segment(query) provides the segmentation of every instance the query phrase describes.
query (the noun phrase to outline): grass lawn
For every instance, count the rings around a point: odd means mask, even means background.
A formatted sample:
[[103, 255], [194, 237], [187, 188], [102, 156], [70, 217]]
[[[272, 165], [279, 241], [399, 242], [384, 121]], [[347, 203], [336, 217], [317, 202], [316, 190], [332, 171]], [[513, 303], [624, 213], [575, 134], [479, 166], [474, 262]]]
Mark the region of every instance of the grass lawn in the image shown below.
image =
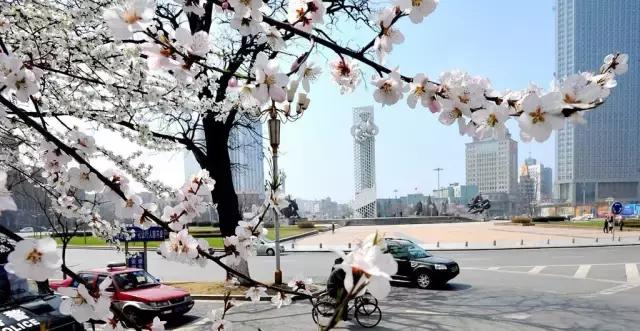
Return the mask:
[[[73, 237], [69, 243], [69, 245], [78, 246], [105, 246], [107, 245], [105, 241], [99, 238], [92, 236], [80, 237]], [[280, 228], [281, 238], [284, 238], [295, 235], [312, 231], [316, 229], [301, 229], [296, 226], [283, 226]], [[217, 248], [223, 248], [223, 238], [219, 237], [208, 237], [204, 238], [209, 243], [210, 247]], [[214, 230], [214, 228], [208, 227], [190, 227], [190, 232], [194, 233]], [[268, 229], [267, 239], [271, 240], [275, 240], [275, 229]], [[162, 242], [148, 242], [148, 248], [157, 248]], [[130, 242], [128, 247], [143, 247], [142, 242]], [[55, 237], [56, 243], [61, 244], [61, 240]]]

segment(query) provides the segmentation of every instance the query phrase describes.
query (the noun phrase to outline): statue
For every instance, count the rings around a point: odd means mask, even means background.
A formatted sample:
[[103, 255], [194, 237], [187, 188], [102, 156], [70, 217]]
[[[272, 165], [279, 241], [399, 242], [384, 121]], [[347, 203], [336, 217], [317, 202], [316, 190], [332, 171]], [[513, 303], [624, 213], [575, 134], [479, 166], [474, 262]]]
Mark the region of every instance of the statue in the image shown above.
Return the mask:
[[290, 219], [296, 219], [300, 218], [299, 214], [298, 213], [299, 208], [295, 199], [292, 200], [290, 196], [287, 196], [286, 199], [288, 203], [287, 207], [281, 209], [282, 214], [287, 218]]
[[423, 206], [421, 201], [419, 201], [416, 205], [416, 210], [415, 215], [420, 216], [424, 215], [423, 214]]
[[482, 195], [478, 194], [475, 198], [473, 198], [471, 202], [466, 205], [469, 207], [468, 212], [472, 214], [481, 214], [487, 210], [490, 209], [491, 205], [489, 200], [487, 199], [483, 199]]

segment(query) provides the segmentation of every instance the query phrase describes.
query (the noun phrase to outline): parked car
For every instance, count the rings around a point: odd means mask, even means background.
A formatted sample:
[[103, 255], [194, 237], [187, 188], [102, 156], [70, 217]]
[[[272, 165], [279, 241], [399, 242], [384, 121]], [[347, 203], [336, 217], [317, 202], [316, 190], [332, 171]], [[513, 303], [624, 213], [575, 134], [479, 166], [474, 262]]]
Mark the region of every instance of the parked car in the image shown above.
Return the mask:
[[[259, 255], [264, 255], [271, 256], [275, 255], [275, 246], [276, 248], [275, 242], [265, 239], [258, 239], [256, 246], [256, 254]], [[280, 251], [281, 253], [285, 251], [284, 245], [280, 244]]]
[[65, 331], [84, 331], [85, 329], [82, 324], [78, 323], [72, 316], [64, 315], [59, 312], [59, 307], [62, 300], [61, 296], [51, 292], [39, 291], [37, 284], [33, 281], [20, 278], [13, 274], [6, 272], [3, 265], [0, 265], [0, 325], [3, 330], [37, 331], [42, 330]]
[[[183, 315], [193, 308], [194, 302], [188, 291], [162, 284], [154, 277], [143, 269], [129, 268], [123, 263], [108, 264], [106, 268], [78, 272], [78, 276], [87, 281], [94, 288], [108, 277], [112, 278], [112, 285], [106, 289], [113, 293], [113, 300], [116, 306], [131, 320], [140, 325], [146, 324], [157, 316], [163, 319], [169, 319]], [[78, 283], [69, 278], [65, 280], [50, 281], [50, 287], [55, 290], [61, 287], [76, 287]]]
[[418, 287], [423, 289], [432, 288], [436, 286], [445, 284], [459, 274], [459, 266], [455, 261], [445, 258], [434, 256], [412, 241], [407, 239], [389, 238], [385, 238], [386, 247], [386, 251], [392, 254], [398, 265], [398, 272], [391, 277], [398, 280], [409, 281], [413, 283]]
[[34, 227], [24, 227], [19, 230], [20, 233], [25, 233], [34, 232]]

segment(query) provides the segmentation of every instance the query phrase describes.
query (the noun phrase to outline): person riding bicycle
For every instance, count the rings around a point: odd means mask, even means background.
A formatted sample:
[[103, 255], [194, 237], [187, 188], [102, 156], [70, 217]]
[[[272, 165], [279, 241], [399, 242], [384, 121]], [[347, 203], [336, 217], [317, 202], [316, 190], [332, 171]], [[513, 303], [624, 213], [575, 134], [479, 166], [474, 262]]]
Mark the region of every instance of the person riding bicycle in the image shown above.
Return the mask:
[[[344, 281], [346, 275], [345, 271], [338, 266], [343, 262], [343, 258], [339, 258], [334, 261], [331, 273], [328, 280], [327, 285], [327, 293], [331, 298], [335, 299], [336, 303], [338, 304], [342, 302], [345, 294]], [[344, 306], [341, 313], [343, 320], [348, 320], [348, 310]]]

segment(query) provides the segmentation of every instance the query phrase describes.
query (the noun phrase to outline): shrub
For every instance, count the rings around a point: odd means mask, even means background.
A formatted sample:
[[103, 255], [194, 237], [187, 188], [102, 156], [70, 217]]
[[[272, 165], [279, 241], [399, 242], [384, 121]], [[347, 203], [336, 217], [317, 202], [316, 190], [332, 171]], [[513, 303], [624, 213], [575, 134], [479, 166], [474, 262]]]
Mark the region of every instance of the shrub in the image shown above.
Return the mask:
[[526, 216], [515, 216], [511, 218], [511, 222], [513, 223], [522, 224], [528, 224], [532, 223], [532, 219]]
[[640, 219], [635, 218], [631, 219], [631, 218], [629, 219], [625, 219], [624, 222], [624, 227], [631, 227], [636, 228], [636, 227], [640, 228]]
[[299, 221], [297, 224], [298, 228], [304, 229], [305, 228], [314, 228], [316, 224], [310, 221]]
[[275, 224], [272, 222], [263, 222], [263, 227], [266, 228], [270, 229], [275, 228]]
[[566, 218], [562, 216], [542, 216], [538, 217], [534, 217], [533, 219], [533, 222], [562, 222], [566, 220]]

